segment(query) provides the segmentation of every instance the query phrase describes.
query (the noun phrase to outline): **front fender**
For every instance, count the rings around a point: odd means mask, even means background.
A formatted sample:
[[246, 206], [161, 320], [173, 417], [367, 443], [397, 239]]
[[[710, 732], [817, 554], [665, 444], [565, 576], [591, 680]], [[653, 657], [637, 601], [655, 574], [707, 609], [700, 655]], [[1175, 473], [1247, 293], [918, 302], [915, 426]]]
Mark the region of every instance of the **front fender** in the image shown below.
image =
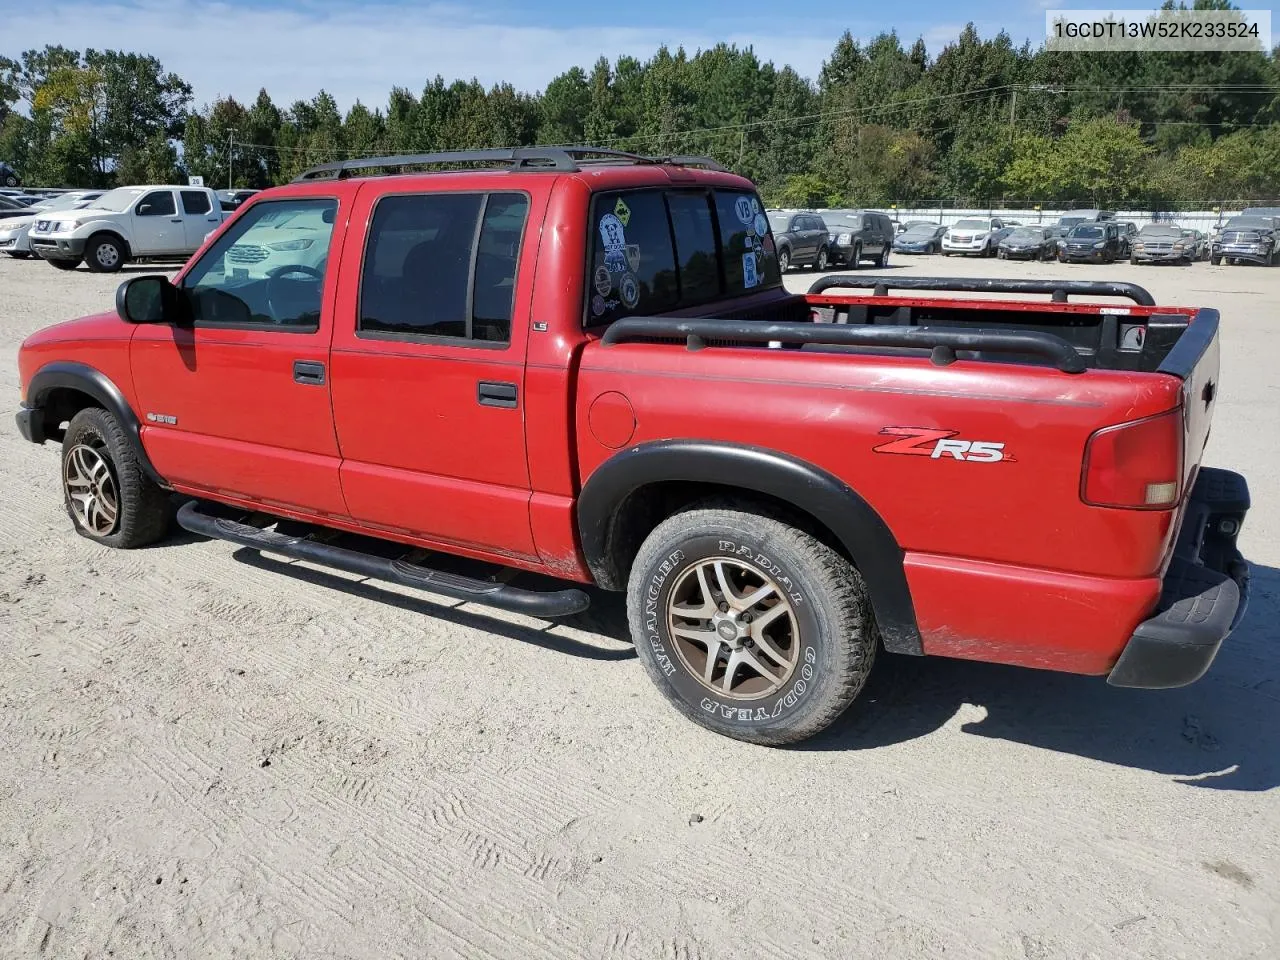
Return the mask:
[[583, 554], [598, 584], [607, 589], [623, 588], [622, 574], [609, 551], [626, 500], [646, 485], [671, 481], [699, 482], [768, 495], [789, 504], [819, 521], [840, 541], [864, 579], [887, 651], [919, 655], [924, 653], [903, 565], [903, 551], [882, 518], [858, 493], [830, 472], [784, 453], [756, 447], [696, 440], [664, 440], [645, 443], [619, 453], [599, 465], [585, 482], [576, 507]]

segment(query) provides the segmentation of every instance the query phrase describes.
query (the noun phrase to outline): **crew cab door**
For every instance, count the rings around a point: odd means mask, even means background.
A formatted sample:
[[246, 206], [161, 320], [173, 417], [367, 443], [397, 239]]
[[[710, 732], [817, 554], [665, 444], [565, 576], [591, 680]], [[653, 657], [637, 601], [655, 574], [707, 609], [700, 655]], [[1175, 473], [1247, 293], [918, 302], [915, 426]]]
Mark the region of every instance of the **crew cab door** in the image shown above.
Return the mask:
[[[255, 203], [198, 258], [177, 281], [191, 300], [194, 322], [182, 325], [142, 325], [131, 340], [131, 369], [141, 409], [143, 446], [160, 474], [186, 492], [206, 491], [219, 497], [286, 507], [303, 514], [343, 516], [346, 512], [339, 481], [338, 452], [331, 409], [329, 358], [337, 259], [327, 256], [342, 203], [320, 191]], [[255, 254], [274, 238], [273, 222], [284, 216], [309, 223], [308, 245], [296, 244], [267, 264]]]
[[375, 185], [364, 187], [354, 208], [344, 255], [332, 355], [333, 412], [342, 457], [342, 488], [352, 516], [366, 525], [428, 540], [464, 552], [536, 560], [529, 513], [531, 490], [526, 456], [524, 372], [529, 304], [548, 187], [534, 176], [498, 190], [439, 189], [439, 178], [409, 181], [390, 194]]
[[221, 214], [219, 209], [215, 207], [212, 193], [206, 189], [180, 190], [181, 209], [184, 225], [184, 250], [192, 253], [199, 249], [208, 233], [214, 230], [221, 221]]
[[131, 249], [134, 256], [154, 256], [173, 255], [183, 252], [186, 240], [183, 218], [179, 215], [174, 189], [157, 189], [146, 193], [137, 201], [132, 209]]

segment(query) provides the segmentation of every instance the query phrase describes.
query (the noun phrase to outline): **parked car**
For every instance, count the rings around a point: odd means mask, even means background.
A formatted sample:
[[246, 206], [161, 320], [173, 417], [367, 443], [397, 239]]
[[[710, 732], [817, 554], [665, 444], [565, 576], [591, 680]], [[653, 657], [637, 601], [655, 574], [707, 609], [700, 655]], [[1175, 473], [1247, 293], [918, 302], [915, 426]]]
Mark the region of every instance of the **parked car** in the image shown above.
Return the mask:
[[82, 260], [95, 272], [115, 272], [132, 259], [186, 259], [200, 247], [206, 237], [225, 217], [213, 191], [207, 188], [160, 185], [121, 187], [104, 194], [90, 207], [37, 220], [30, 233], [31, 250], [54, 266], [64, 270], [75, 269]]
[[1122, 251], [1121, 257], [1127, 257], [1131, 252], [1133, 243], [1139, 231], [1139, 229], [1136, 224], [1130, 221], [1120, 221], [1118, 225], [1120, 232], [1120, 236]]
[[1241, 216], [1254, 217], [1265, 217], [1280, 220], [1280, 207], [1248, 207], [1241, 211]]
[[947, 230], [946, 226], [917, 220], [907, 230], [897, 235], [893, 242], [894, 252], [917, 254], [932, 254], [940, 252], [942, 239]]
[[1191, 260], [1196, 261], [1208, 259], [1210, 252], [1210, 246], [1206, 235], [1202, 231], [1185, 228], [1181, 230], [1185, 243], [1190, 243], [1192, 251]]
[[1056, 225], [1062, 232], [1063, 237], [1074, 227], [1083, 223], [1090, 223], [1114, 220], [1115, 216], [1115, 211], [1092, 209], [1074, 211], [1061, 215]]
[[1195, 259], [1195, 241], [1186, 237], [1183, 229], [1174, 224], [1155, 223], [1146, 225], [1140, 230], [1131, 247], [1129, 258], [1132, 264], [1147, 262], [1172, 262], [1186, 264]]
[[20, 179], [15, 169], [6, 162], [0, 161], [0, 186], [14, 188], [20, 186]]
[[767, 220], [776, 246], [779, 269], [784, 272], [795, 266], [813, 265], [819, 271], [827, 270], [830, 260], [830, 231], [822, 217], [815, 213], [806, 211], [776, 211], [767, 211]]
[[1224, 261], [1235, 264], [1246, 261], [1266, 265], [1274, 264], [1277, 259], [1277, 221], [1270, 216], [1241, 216], [1230, 218], [1224, 226], [1220, 235], [1212, 244], [1211, 263], [1217, 265]]
[[892, 222], [886, 215], [876, 211], [851, 211], [828, 211], [823, 218], [829, 231], [830, 257], [833, 263], [847, 264], [855, 270], [863, 260], [872, 259], [878, 269], [887, 265], [895, 234]]
[[28, 211], [29, 204], [13, 196], [0, 196], [0, 223], [7, 219], [25, 216]]
[[[678, 711], [720, 734], [764, 744], [794, 743], [828, 727], [861, 692], [880, 646], [891, 653], [952, 656], [1098, 675], [1119, 686], [1173, 687], [1199, 679], [1241, 614], [1249, 570], [1235, 543], [1250, 502], [1244, 477], [1200, 464], [1222, 383], [1217, 310], [1158, 306], [1119, 316], [1113, 305], [946, 296], [973, 283], [930, 279], [934, 297], [909, 299], [848, 290], [855, 277], [820, 278], [807, 296], [786, 291], [753, 184], [706, 162], [535, 147], [399, 158], [419, 172], [379, 177], [387, 158], [329, 164], [251, 199], [176, 276], [132, 276], [116, 292], [116, 310], [32, 333], [18, 351], [19, 433], [31, 443], [60, 442], [58, 477], [72, 528], [98, 546], [138, 548], [165, 538], [178, 494], [177, 524], [196, 534], [444, 596], [548, 619], [582, 612], [591, 599], [578, 583], [627, 593], [630, 631], [640, 663]], [[305, 214], [331, 230], [287, 251], [308, 259], [249, 280], [227, 278], [228, 252], [277, 218]], [[423, 553], [471, 558], [464, 571], [424, 567]], [[491, 657], [473, 661], [474, 683], [501, 685]], [[1116, 294], [1113, 284], [1075, 283], [1071, 292]], [[606, 712], [617, 710], [601, 690], [584, 690]], [[1016, 292], [1014, 283], [989, 282], [992, 294]], [[1137, 303], [1156, 303], [1146, 290], [1127, 288]]]
[[958, 221], [949, 227], [943, 236], [941, 246], [943, 255], [961, 254], [984, 256], [995, 256], [997, 241], [993, 243], [993, 235], [1004, 227], [1000, 218], [966, 218]]
[[215, 191], [221, 208], [224, 212], [232, 212], [259, 191], [255, 189], [231, 189]]
[[1050, 228], [1041, 226], [1018, 226], [998, 243], [998, 257], [1006, 259], [1048, 260], [1053, 259], [1057, 251], [1056, 243], [1052, 237]]
[[1119, 226], [1113, 222], [1086, 222], [1073, 227], [1058, 243], [1058, 258], [1060, 262], [1113, 262], [1124, 255], [1124, 247]]
[[4, 252], [17, 259], [25, 259], [32, 256], [29, 233], [31, 228], [42, 213], [81, 209], [102, 195], [102, 191], [69, 192], [56, 198], [42, 200], [28, 207], [24, 216], [0, 221], [0, 252]]

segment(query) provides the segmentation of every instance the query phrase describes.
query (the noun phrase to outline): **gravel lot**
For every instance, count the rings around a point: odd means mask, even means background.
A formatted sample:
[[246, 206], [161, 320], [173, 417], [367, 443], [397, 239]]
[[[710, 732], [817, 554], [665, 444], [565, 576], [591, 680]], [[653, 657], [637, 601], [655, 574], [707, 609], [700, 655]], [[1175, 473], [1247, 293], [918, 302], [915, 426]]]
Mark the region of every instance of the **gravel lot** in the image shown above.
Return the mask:
[[[842, 958], [1256, 958], [1280, 956], [1280, 501], [1280, 351], [1276, 344], [1280, 268], [1068, 266], [924, 258], [895, 260], [893, 274], [1108, 277], [1143, 282], [1161, 302], [1215, 306], [1224, 315], [1223, 377], [1208, 462], [1246, 472], [1256, 500], [1241, 541], [1255, 568], [1250, 613], [1203, 682], [1163, 693], [1115, 690], [1097, 680], [954, 661], [883, 657], [865, 697], [823, 738], [787, 752], [743, 745], [703, 732], [670, 710], [633, 660], [616, 600], [603, 609], [613, 627], [604, 636], [418, 597], [190, 537], [131, 554], [98, 548], [73, 534], [59, 500], [57, 448], [24, 444], [7, 413], [0, 422], [0, 955], [65, 957], [660, 958], [667, 960]], [[110, 307], [117, 279], [0, 258], [0, 394], [17, 407], [16, 350], [24, 335], [51, 322]], [[787, 278], [795, 290], [813, 280], [805, 271]]]

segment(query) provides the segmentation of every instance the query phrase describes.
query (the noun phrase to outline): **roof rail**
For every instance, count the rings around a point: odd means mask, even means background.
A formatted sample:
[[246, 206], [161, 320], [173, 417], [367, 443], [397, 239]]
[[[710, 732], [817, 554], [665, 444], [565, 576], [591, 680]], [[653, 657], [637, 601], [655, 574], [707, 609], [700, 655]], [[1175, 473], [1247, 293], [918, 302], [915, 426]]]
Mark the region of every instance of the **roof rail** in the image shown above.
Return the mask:
[[294, 182], [347, 178], [359, 171], [376, 170], [402, 170], [408, 167], [446, 165], [454, 165], [473, 168], [486, 165], [505, 166], [512, 171], [574, 172], [581, 169], [580, 162], [594, 163], [616, 161], [626, 161], [638, 164], [662, 164], [699, 167], [724, 172], [724, 167], [712, 158], [679, 156], [665, 157], [651, 157], [624, 151], [586, 146], [554, 147], [528, 147], [398, 155], [337, 161], [312, 167], [295, 178]]

